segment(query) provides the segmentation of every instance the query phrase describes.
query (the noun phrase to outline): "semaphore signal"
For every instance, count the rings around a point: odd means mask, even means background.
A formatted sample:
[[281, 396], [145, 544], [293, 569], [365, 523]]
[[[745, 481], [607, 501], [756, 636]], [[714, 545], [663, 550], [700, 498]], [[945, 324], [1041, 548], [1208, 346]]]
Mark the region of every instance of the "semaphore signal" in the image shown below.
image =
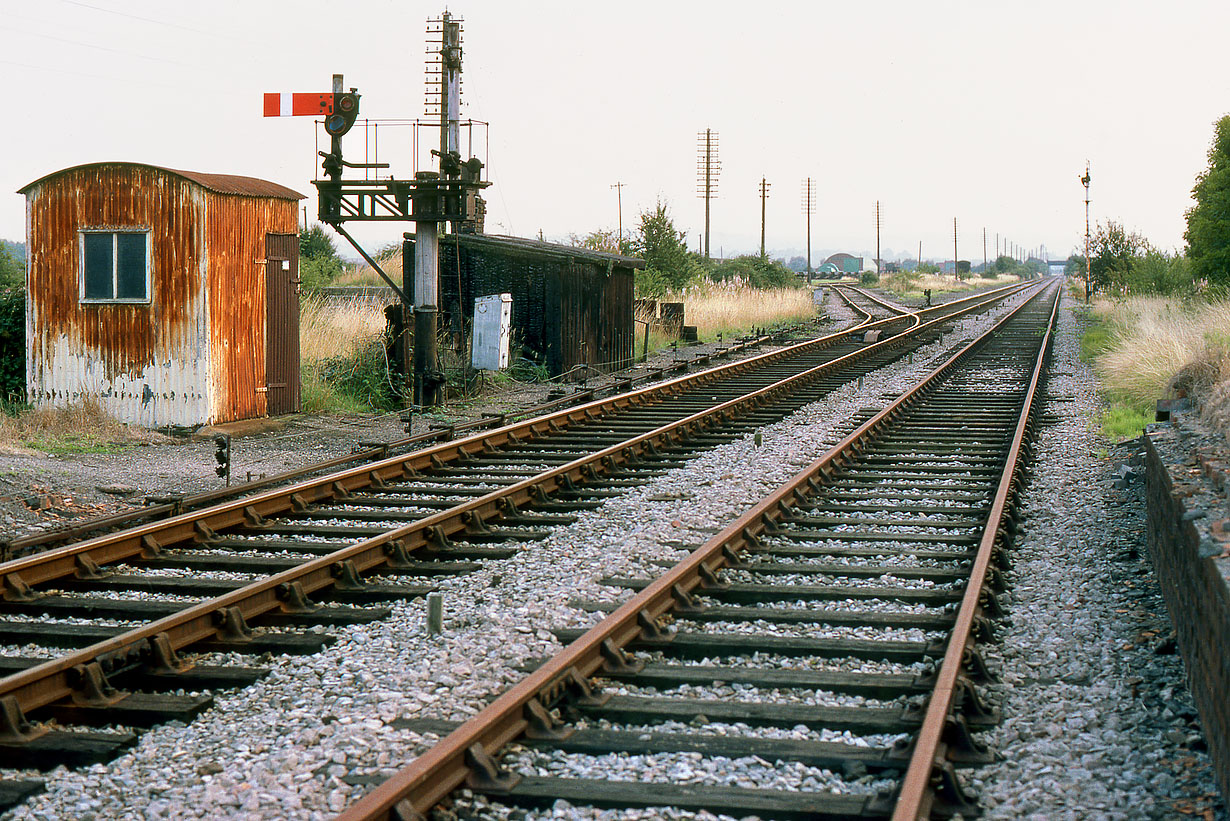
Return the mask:
[[331, 114], [334, 109], [334, 95], [330, 93], [273, 93], [264, 93], [264, 116], [317, 116]]

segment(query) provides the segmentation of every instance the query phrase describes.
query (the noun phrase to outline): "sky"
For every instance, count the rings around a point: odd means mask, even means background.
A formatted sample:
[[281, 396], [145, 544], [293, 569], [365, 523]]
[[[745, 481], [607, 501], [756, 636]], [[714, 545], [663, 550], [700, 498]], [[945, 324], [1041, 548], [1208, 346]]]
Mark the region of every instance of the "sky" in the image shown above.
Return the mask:
[[[704, 226], [703, 201], [696, 196], [697, 134], [716, 131], [721, 169], [711, 210], [712, 255], [759, 252], [762, 177], [771, 185], [765, 211], [767, 251], [778, 258], [803, 254], [808, 240], [801, 193], [811, 177], [817, 198], [810, 229], [813, 265], [834, 251], [874, 255], [876, 202], [880, 202], [882, 257], [952, 258], [954, 217], [960, 258], [982, 262], [984, 229], [993, 258], [996, 239], [1062, 259], [1084, 242], [1084, 190], [1078, 179], [1090, 163], [1093, 222], [1118, 221], [1164, 250], [1180, 249], [1194, 178], [1205, 168], [1215, 120], [1230, 112], [1230, 79], [1224, 46], [1230, 3], [1099, 0], [1004, 2], [645, 2], [637, 0], [604, 3], [467, 0], [446, 7], [464, 20], [463, 117], [480, 120], [473, 145], [489, 171], [487, 232], [562, 239], [619, 224], [616, 183], [622, 183], [622, 226], [630, 233], [640, 213], [662, 200], [694, 250]], [[268, 179], [304, 193], [314, 221], [317, 129], [311, 118], [262, 118], [263, 92], [328, 91], [334, 72], [362, 93], [361, 118], [423, 118], [425, 23], [447, 6], [398, 0], [209, 0], [0, 0], [0, 66], [10, 91], [10, 126], [0, 137], [0, 239], [24, 238], [24, 197], [14, 192], [42, 175], [83, 163], [118, 160]], [[378, 151], [400, 178], [413, 169], [411, 128], [384, 125]], [[395, 242], [411, 224], [350, 225], [366, 247]], [[358, 126], [342, 143], [348, 160], [370, 156], [376, 145]], [[439, 132], [421, 131], [420, 154]]]

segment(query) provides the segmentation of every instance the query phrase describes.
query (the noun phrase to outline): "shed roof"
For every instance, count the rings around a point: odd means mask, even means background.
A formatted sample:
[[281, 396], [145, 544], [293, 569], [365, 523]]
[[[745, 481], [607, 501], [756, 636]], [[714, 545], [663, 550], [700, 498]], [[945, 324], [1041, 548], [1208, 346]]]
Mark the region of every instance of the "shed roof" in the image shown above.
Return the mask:
[[58, 170], [44, 176], [22, 187], [18, 192], [24, 194], [36, 186], [62, 174], [80, 169], [101, 168], [108, 166], [133, 166], [150, 168], [181, 177], [217, 193], [257, 197], [297, 200], [304, 199], [304, 195], [281, 185], [262, 179], [238, 175], [216, 174], [179, 170], [143, 163], [114, 161], [89, 163]]
[[525, 238], [502, 235], [457, 233], [449, 235], [448, 239], [464, 245], [520, 256], [580, 260], [642, 270], [646, 265], [643, 259], [593, 250], [581, 247], [548, 242]]

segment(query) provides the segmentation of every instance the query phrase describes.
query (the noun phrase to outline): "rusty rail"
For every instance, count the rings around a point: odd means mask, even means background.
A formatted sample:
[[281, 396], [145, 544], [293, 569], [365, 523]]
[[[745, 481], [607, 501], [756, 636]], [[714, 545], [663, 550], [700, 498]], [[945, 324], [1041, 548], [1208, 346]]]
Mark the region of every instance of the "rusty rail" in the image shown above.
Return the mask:
[[980, 608], [979, 601], [997, 542], [1005, 539], [1004, 516], [1018, 483], [1018, 468], [1033, 415], [1035, 396], [1049, 355], [1059, 304], [1057, 297], [1034, 365], [1029, 385], [983, 535], [980, 541], [968, 584], [963, 595], [957, 615], [906, 773], [903, 779], [892, 818], [896, 821], [912, 821], [929, 818], [934, 798], [934, 775], [944, 760], [943, 735], [947, 718], [952, 710], [964, 657], [972, 649], [974, 624]]
[[[719, 421], [885, 348], [901, 344], [905, 335], [898, 335], [812, 368], [758, 390], [427, 517], [354, 544], [140, 627], [0, 680], [0, 699], [22, 714], [72, 695], [90, 665], [99, 664], [101, 673], [152, 659], [162, 666], [177, 666], [176, 651], [214, 635], [227, 625], [282, 608], [343, 578], [407, 560], [408, 554], [554, 491], [571, 481], [583, 482], [601, 468], [632, 460], [658, 443], [668, 444], [709, 419]], [[96, 567], [138, 556], [154, 557], [164, 547], [244, 523], [252, 523], [291, 507], [303, 508], [323, 499], [344, 498], [350, 491], [389, 480], [413, 477], [419, 469], [481, 452], [485, 445], [513, 442], [593, 416], [597, 410], [638, 404], [692, 382], [686, 378], [499, 429], [488, 434], [442, 444], [404, 456], [395, 457], [287, 488], [274, 490], [207, 509], [0, 564], [5, 598], [21, 599], [32, 595], [31, 586], [65, 577], [96, 572]], [[922, 323], [912, 316], [916, 333], [996, 300], [997, 296], [967, 304], [963, 311]], [[705, 373], [724, 372], [747, 361]], [[849, 330], [825, 338], [833, 341]]]
[[720, 569], [737, 561], [738, 553], [752, 543], [782, 514], [782, 502], [804, 497], [804, 488], [827, 481], [846, 463], [859, 455], [887, 426], [897, 420], [970, 355], [988, 342], [997, 330], [1045, 290], [1039, 285], [1031, 295], [990, 329], [955, 353], [923, 380], [858, 427], [834, 447], [749, 510], [531, 674], [497, 698], [490, 705], [339, 816], [340, 821], [402, 820], [423, 817], [441, 800], [464, 783], [471, 770], [470, 762], [490, 756], [525, 732], [531, 712], [540, 714], [561, 693], [605, 669], [609, 672], [629, 663], [622, 650], [645, 631], [658, 630], [659, 618], [690, 598], [691, 592], [711, 584]]

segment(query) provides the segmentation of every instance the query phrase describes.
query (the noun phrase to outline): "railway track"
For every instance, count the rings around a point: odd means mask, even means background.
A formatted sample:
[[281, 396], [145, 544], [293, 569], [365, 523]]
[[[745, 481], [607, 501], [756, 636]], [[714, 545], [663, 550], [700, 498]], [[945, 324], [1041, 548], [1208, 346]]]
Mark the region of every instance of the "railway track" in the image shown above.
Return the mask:
[[[731, 441], [938, 337], [954, 317], [987, 310], [1020, 289], [1003, 289], [923, 312], [865, 318], [857, 327], [716, 368], [400, 454], [386, 456], [279, 487], [261, 486], [250, 494], [16, 558], [1, 564], [0, 641], [28, 650], [0, 659], [0, 763], [11, 768], [77, 766], [107, 759], [136, 741], [134, 732], [67, 730], [61, 727], [145, 727], [172, 719], [187, 721], [211, 705], [211, 698], [181, 693], [246, 685], [264, 674], [258, 666], [212, 666], [196, 661], [197, 654], [219, 651], [246, 654], [315, 652], [332, 640], [321, 628], [382, 619], [384, 602], [421, 596], [431, 590], [430, 579], [469, 571], [515, 554], [520, 543], [541, 538], [544, 532], [715, 445]], [[33, 784], [9, 784], [9, 799], [37, 787]]]
[[[589, 630], [557, 631], [567, 646], [463, 725], [426, 720], [402, 722], [407, 729], [444, 736], [438, 744], [343, 813], [346, 820], [420, 818], [443, 802], [457, 817], [500, 816], [501, 805], [550, 805], [561, 799], [579, 806], [697, 810], [774, 818], [925, 818], [978, 813], [955, 768], [990, 760], [975, 734], [998, 720], [979, 694], [979, 684], [991, 678], [978, 647], [992, 636], [1027, 455], [1058, 306], [1058, 285], [1050, 284], [883, 409], [864, 411], [841, 442], [656, 579], [608, 579], [609, 584], [640, 591], [616, 606], [584, 601], [577, 605], [608, 615]], [[751, 759], [769, 773], [803, 772], [796, 782], [770, 788], [731, 763]], [[643, 775], [644, 761], [658, 758], [673, 762], [688, 776], [664, 781]], [[587, 778], [542, 774], [582, 771]]]

